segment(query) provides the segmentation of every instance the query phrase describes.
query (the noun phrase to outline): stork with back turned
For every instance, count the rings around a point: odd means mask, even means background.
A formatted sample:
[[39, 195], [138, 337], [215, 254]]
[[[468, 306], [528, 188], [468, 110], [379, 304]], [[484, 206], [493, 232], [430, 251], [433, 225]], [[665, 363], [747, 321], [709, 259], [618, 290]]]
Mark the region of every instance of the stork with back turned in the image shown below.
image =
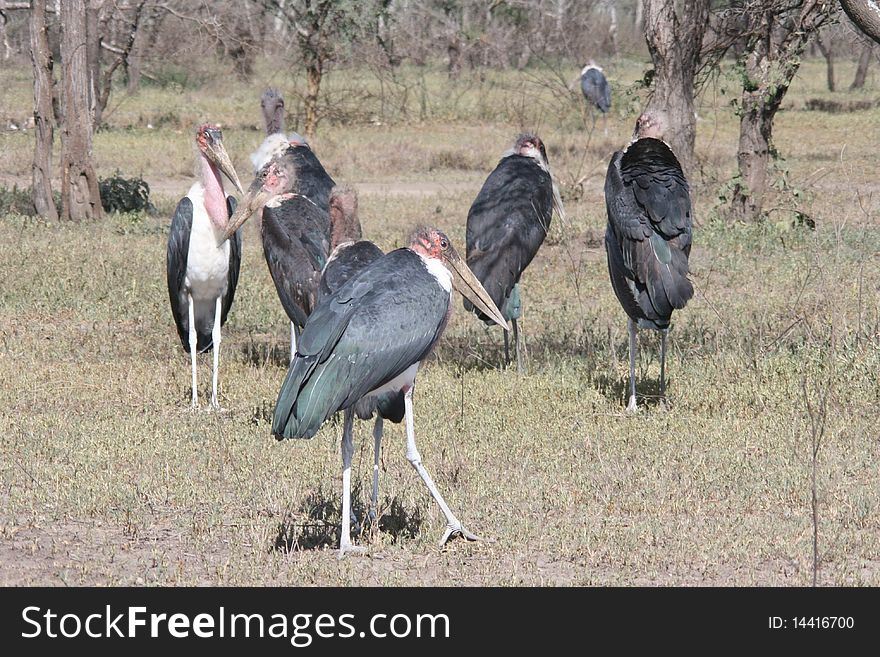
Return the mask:
[[195, 142], [197, 154], [196, 160], [199, 179], [176, 207], [169, 234], [166, 257], [166, 271], [170, 305], [180, 339], [185, 350], [191, 354], [192, 378], [192, 407], [198, 407], [196, 355], [213, 348], [212, 406], [218, 409], [218, 378], [221, 326], [226, 320], [233, 301], [239, 273], [241, 256], [241, 234], [235, 231], [226, 234], [230, 217], [235, 209], [235, 199], [225, 194], [221, 174], [225, 175], [241, 192], [241, 184], [223, 144], [221, 129], [206, 123], [197, 129]]
[[580, 87], [589, 107], [591, 118], [595, 127], [595, 117], [594, 108], [599, 110], [603, 117], [604, 130], [607, 135], [607, 117], [611, 104], [611, 89], [603, 70], [593, 60], [589, 61], [580, 72]]
[[[468, 265], [489, 293], [505, 319], [512, 323], [518, 371], [523, 371], [519, 331], [517, 320], [521, 317], [522, 303], [519, 282], [524, 271], [536, 255], [548, 232], [554, 209], [563, 218], [564, 211], [557, 187], [550, 172], [544, 144], [537, 135], [525, 133], [518, 136], [513, 147], [507, 151], [484, 183], [468, 213], [466, 233], [466, 256]], [[465, 310], [474, 310], [481, 320], [491, 323], [490, 319], [465, 301]], [[504, 332], [505, 362], [510, 363], [508, 337]]]
[[692, 208], [688, 184], [681, 166], [670, 147], [662, 138], [668, 126], [668, 119], [663, 111], [651, 110], [642, 114], [637, 121], [631, 143], [626, 149], [614, 153], [609, 164], [605, 184], [605, 197], [608, 220], [605, 241], [609, 272], [613, 289], [629, 319], [630, 387], [627, 411], [636, 411], [635, 365], [638, 328], [651, 328], [661, 332], [660, 396], [665, 399], [665, 361], [667, 337], [673, 310], [684, 308], [694, 291], [688, 276], [688, 261], [692, 240]]

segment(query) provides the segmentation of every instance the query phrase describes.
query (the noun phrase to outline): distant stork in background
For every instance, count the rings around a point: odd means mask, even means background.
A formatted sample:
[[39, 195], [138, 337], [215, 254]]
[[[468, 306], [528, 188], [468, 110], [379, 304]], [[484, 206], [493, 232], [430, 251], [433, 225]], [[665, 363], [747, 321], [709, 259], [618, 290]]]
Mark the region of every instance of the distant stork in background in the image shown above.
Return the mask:
[[219, 408], [217, 392], [221, 325], [225, 322], [233, 301], [238, 279], [241, 256], [241, 235], [234, 231], [221, 241], [235, 207], [235, 198], [225, 195], [221, 172], [241, 191], [241, 184], [223, 144], [220, 127], [206, 124], [199, 127], [196, 134], [197, 167], [200, 180], [192, 185], [187, 195], [178, 203], [171, 225], [167, 247], [166, 269], [170, 305], [182, 346], [191, 354], [192, 374], [192, 407], [198, 407], [197, 390], [196, 355], [213, 347], [213, 366], [212, 407]]
[[673, 309], [682, 309], [693, 295], [693, 287], [688, 278], [688, 261], [692, 237], [692, 209], [688, 184], [681, 166], [668, 144], [661, 140], [667, 128], [667, 119], [663, 111], [644, 112], [637, 121], [631, 143], [626, 149], [614, 153], [609, 164], [605, 185], [605, 195], [608, 220], [605, 241], [610, 277], [615, 294], [629, 317], [630, 391], [627, 412], [636, 411], [635, 363], [637, 344], [637, 328], [650, 328], [661, 331], [661, 360], [660, 393], [665, 399], [665, 363], [666, 341]]
[[594, 127], [595, 121], [594, 107], [600, 111], [603, 117], [603, 123], [607, 135], [607, 117], [611, 104], [611, 89], [602, 69], [591, 59], [580, 72], [580, 85], [583, 94], [588, 103]]
[[403, 395], [407, 437], [407, 458], [423, 480], [446, 517], [447, 526], [439, 542], [442, 546], [451, 536], [459, 534], [469, 540], [478, 540], [451, 512], [425, 468], [415, 444], [412, 397], [418, 367], [434, 347], [450, 318], [453, 286], [497, 323], [507, 327], [494, 303], [441, 230], [424, 228], [415, 232], [408, 248], [398, 249], [372, 262], [320, 303], [309, 318], [301, 336], [298, 351], [280, 391], [273, 418], [273, 434], [278, 438], [312, 438], [331, 415], [341, 410], [345, 412], [342, 446], [343, 474], [343, 500], [340, 557], [349, 552], [363, 552], [365, 548], [352, 546], [350, 533], [351, 511], [350, 484], [353, 443], [352, 429], [354, 413], [366, 420], [377, 410], [387, 418], [396, 400]]
[[[506, 152], [479, 192], [468, 213], [466, 233], [466, 257], [468, 265], [488, 292], [506, 320], [512, 323], [518, 371], [523, 371], [518, 323], [522, 308], [519, 280], [523, 272], [535, 256], [549, 229], [554, 209], [564, 218], [564, 211], [557, 187], [550, 172], [544, 144], [536, 134], [525, 133], [518, 136], [513, 147]], [[475, 311], [481, 320], [491, 324], [491, 319], [465, 301], [465, 309]], [[510, 364], [508, 337], [506, 330], [504, 336], [506, 363]]]
[[[330, 249], [329, 196], [334, 183], [308, 145], [299, 135], [293, 133], [288, 137], [278, 133], [268, 136], [261, 149], [269, 143], [268, 159], [261, 168], [239, 207], [228, 234], [237, 229], [255, 212], [262, 210], [261, 234], [265, 259], [283, 307], [290, 320], [291, 336], [290, 360], [296, 352], [296, 331], [301, 329], [315, 302], [321, 272], [328, 258]], [[255, 153], [251, 159], [257, 164]]]

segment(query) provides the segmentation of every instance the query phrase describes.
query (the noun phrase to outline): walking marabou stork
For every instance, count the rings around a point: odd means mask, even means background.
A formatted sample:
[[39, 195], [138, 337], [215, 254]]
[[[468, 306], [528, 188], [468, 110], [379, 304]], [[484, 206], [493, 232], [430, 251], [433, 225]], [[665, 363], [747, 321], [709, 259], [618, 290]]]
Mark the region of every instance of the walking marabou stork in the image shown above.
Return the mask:
[[485, 290], [440, 230], [424, 228], [415, 232], [408, 248], [397, 249], [371, 263], [320, 303], [306, 322], [297, 352], [279, 394], [273, 420], [273, 434], [279, 439], [313, 437], [329, 417], [340, 410], [345, 412], [342, 446], [343, 474], [343, 500], [340, 557], [349, 552], [363, 552], [365, 548], [352, 546], [350, 534], [351, 509], [350, 473], [353, 450], [352, 424], [354, 415], [367, 419], [377, 410], [386, 417], [392, 413], [389, 407], [403, 394], [407, 439], [407, 458], [419, 474], [446, 517], [447, 526], [440, 540], [441, 546], [454, 534], [470, 540], [478, 540], [451, 512], [423, 464], [415, 443], [412, 397], [418, 367], [434, 347], [446, 325], [451, 312], [452, 288], [457, 289], [487, 315], [506, 328], [506, 323]]
[[605, 185], [605, 195], [608, 220], [605, 241], [610, 277], [615, 294], [629, 317], [630, 391], [627, 412], [636, 411], [635, 363], [637, 344], [637, 328], [649, 328], [661, 331], [661, 358], [660, 395], [665, 398], [665, 363], [666, 341], [673, 309], [682, 309], [693, 295], [693, 287], [688, 278], [688, 261], [692, 238], [692, 210], [689, 188], [680, 164], [669, 146], [662, 140], [667, 124], [665, 113], [656, 110], [643, 113], [637, 121], [632, 141], [626, 149], [614, 153], [609, 164]]
[[[225, 322], [232, 304], [238, 279], [241, 256], [241, 235], [234, 231], [225, 236], [229, 220], [235, 209], [235, 198], [225, 195], [221, 172], [241, 191], [241, 184], [223, 144], [221, 130], [217, 126], [206, 124], [199, 127], [196, 134], [197, 167], [200, 180], [192, 185], [187, 195], [177, 204], [168, 239], [166, 265], [169, 300], [179, 336], [185, 350], [191, 354], [192, 376], [192, 407], [198, 407], [197, 390], [196, 355], [213, 347], [213, 366], [212, 407], [219, 408], [217, 393], [221, 325]], [[224, 235], [223, 241], [218, 241], [219, 235]]]
[[611, 104], [611, 93], [610, 86], [602, 69], [591, 59], [580, 72], [580, 83], [582, 92], [589, 105], [591, 117], [595, 126], [595, 116], [593, 108], [597, 108], [603, 116], [603, 122], [605, 122], [605, 130], [607, 134], [607, 117]]
[[[512, 323], [518, 371], [523, 370], [517, 321], [521, 314], [520, 277], [536, 254], [548, 232], [554, 208], [564, 218], [564, 211], [557, 187], [550, 172], [544, 144], [537, 135], [526, 133], [518, 136], [513, 147], [506, 152], [479, 192], [468, 213], [466, 233], [466, 257], [468, 265], [489, 293], [505, 319]], [[506, 362], [510, 364], [508, 337], [504, 332]], [[478, 317], [491, 324], [484, 314], [476, 310]], [[465, 310], [475, 309], [466, 301]]]
[[[287, 142], [282, 139], [269, 161], [261, 168], [232, 220], [227, 235], [238, 229], [253, 213], [262, 208], [261, 234], [265, 259], [283, 307], [291, 322], [291, 361], [296, 351], [296, 331], [302, 328], [315, 303], [322, 270], [327, 261], [330, 249], [329, 195], [334, 183], [305, 142]], [[292, 139], [301, 139], [297, 134]]]

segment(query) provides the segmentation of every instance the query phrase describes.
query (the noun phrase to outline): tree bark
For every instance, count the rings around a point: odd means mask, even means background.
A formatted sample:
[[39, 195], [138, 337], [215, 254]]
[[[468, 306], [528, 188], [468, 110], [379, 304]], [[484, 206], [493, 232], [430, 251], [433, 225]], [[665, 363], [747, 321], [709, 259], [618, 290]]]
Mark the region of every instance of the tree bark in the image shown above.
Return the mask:
[[849, 90], [861, 89], [865, 86], [867, 75], [873, 52], [873, 44], [870, 42], [866, 42], [861, 51], [855, 75]]
[[694, 81], [700, 56], [703, 34], [708, 23], [709, 9], [709, 0], [685, 0], [676, 12], [675, 0], [644, 0], [644, 15], [646, 39], [654, 67], [654, 93], [646, 109], [660, 109], [666, 112], [669, 119], [669, 133], [666, 138], [687, 173], [693, 169], [693, 155], [696, 131], [696, 121], [694, 109]]
[[51, 165], [54, 131], [52, 102], [53, 94], [53, 62], [46, 34], [45, 5], [43, 0], [33, 0], [30, 16], [30, 39], [31, 57], [34, 76], [34, 99], [35, 145], [32, 167], [32, 200], [37, 213], [49, 221], [57, 221], [58, 213], [53, 198], [51, 182]]
[[88, 63], [86, 0], [65, 0], [61, 5], [62, 98], [64, 121], [62, 128], [62, 151], [61, 155], [62, 177], [62, 220], [76, 221], [100, 217], [102, 213], [98, 183], [93, 164], [92, 142], [93, 112], [90, 101], [91, 88]]
[[801, 58], [809, 39], [835, 12], [837, 8], [818, 0], [804, 0], [800, 8], [787, 16], [771, 5], [766, 5], [761, 13], [753, 15], [749, 43], [743, 64], [745, 76], [741, 101], [740, 134], [737, 158], [739, 172], [731, 203], [731, 219], [750, 223], [760, 219], [768, 186], [768, 167], [774, 151], [772, 143], [773, 120], [799, 67]]
[[844, 11], [855, 24], [868, 36], [876, 42], [880, 43], [880, 5], [874, 0], [839, 0]]
[[306, 137], [310, 139], [313, 138], [316, 132], [318, 121], [318, 101], [323, 73], [322, 62], [320, 58], [316, 57], [307, 64], [307, 89], [304, 101], [304, 110], [305, 114], [304, 131]]

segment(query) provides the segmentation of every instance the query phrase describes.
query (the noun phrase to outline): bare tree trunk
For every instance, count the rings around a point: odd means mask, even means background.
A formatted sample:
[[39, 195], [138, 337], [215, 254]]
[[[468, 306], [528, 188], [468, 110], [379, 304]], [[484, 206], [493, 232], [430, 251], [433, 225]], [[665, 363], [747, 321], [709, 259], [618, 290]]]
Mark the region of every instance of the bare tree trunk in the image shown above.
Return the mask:
[[876, 42], [880, 43], [880, 11], [875, 0], [840, 0], [840, 3], [845, 12], [854, 23], [868, 36]]
[[873, 44], [867, 41], [861, 51], [855, 75], [849, 90], [862, 89], [866, 81], [867, 75], [873, 52]]
[[62, 190], [62, 219], [74, 221], [100, 217], [102, 213], [98, 183], [93, 165], [92, 143], [93, 115], [90, 100], [91, 89], [88, 66], [86, 0], [65, 0], [61, 5], [62, 100], [64, 119], [61, 142]]
[[741, 102], [741, 120], [739, 145], [737, 157], [739, 172], [731, 203], [731, 219], [750, 222], [760, 219], [768, 186], [768, 165], [773, 154], [772, 137], [773, 120], [790, 85], [799, 68], [801, 58], [809, 39], [835, 12], [836, 8], [819, 0], [804, 0], [801, 7], [788, 16], [782, 15], [776, 8], [769, 7], [754, 16], [754, 31], [745, 60], [745, 79]]
[[646, 38], [654, 66], [654, 93], [646, 109], [663, 109], [669, 118], [669, 132], [667, 139], [687, 174], [693, 167], [693, 155], [696, 131], [696, 121], [694, 107], [694, 80], [699, 60], [703, 35], [708, 22], [709, 0], [685, 0], [677, 13], [675, 0], [644, 0], [644, 11]]
[[304, 110], [305, 114], [304, 133], [307, 138], [313, 138], [316, 132], [318, 121], [318, 101], [323, 73], [322, 63], [320, 58], [315, 57], [307, 65], [307, 91], [304, 100]]
[[816, 44], [826, 61], [827, 86], [830, 92], [835, 92], [834, 60], [834, 51], [833, 36], [829, 39], [827, 45], [823, 40], [822, 35], [817, 35]]
[[51, 221], [57, 221], [58, 217], [57, 209], [54, 202], [51, 183], [51, 163], [54, 133], [52, 100], [53, 94], [53, 63], [46, 34], [45, 5], [43, 0], [33, 0], [30, 17], [30, 37], [31, 57], [34, 74], [34, 98], [35, 146], [32, 167], [32, 198], [34, 206], [39, 215]]

